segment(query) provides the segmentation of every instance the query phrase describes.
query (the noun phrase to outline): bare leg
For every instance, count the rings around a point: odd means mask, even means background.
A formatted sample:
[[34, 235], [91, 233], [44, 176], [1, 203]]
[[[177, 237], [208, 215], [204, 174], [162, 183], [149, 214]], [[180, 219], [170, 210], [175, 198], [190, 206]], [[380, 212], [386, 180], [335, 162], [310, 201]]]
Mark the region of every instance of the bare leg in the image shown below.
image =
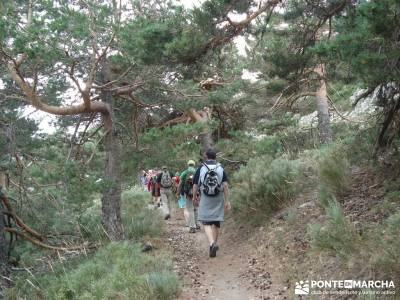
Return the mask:
[[216, 241], [214, 237], [213, 226], [211, 225], [204, 225], [204, 230], [206, 234], [210, 246]]
[[216, 243], [218, 238], [219, 232], [219, 228], [217, 226], [213, 225], [212, 226], [212, 230], [214, 242]]
[[188, 218], [189, 223], [189, 227], [194, 230], [195, 230], [196, 226], [195, 222], [194, 207], [192, 199], [186, 198], [186, 207], [189, 214], [189, 220]]
[[185, 221], [185, 225], [189, 226], [189, 213], [187, 208], [185, 208], [187, 207], [183, 208], [183, 212]]
[[198, 211], [197, 207], [194, 207], [194, 215], [196, 228], [199, 229], [200, 226], [198, 220]]

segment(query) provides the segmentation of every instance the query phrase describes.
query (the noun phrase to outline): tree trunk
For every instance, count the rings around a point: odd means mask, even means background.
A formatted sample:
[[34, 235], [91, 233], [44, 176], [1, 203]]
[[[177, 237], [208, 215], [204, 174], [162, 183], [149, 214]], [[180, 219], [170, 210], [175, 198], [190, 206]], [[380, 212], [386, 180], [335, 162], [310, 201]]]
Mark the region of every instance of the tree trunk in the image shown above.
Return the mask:
[[[321, 84], [316, 93], [316, 101], [318, 116], [318, 125], [319, 135], [321, 143], [326, 144], [332, 142], [332, 132], [330, 124], [329, 105], [328, 101], [326, 84], [324, 79], [321, 79]], [[322, 77], [324, 73], [324, 69], [321, 65], [316, 72]]]
[[[1, 297], [1, 292], [4, 288], [9, 286], [9, 282], [5, 278], [9, 277], [8, 276], [7, 256], [8, 250], [6, 237], [5, 239], [5, 229], [4, 231], [5, 224], [5, 220], [3, 210], [4, 210], [4, 206], [1, 200], [0, 202], [0, 278], [1, 276], [0, 283], [0, 299]], [[0, 193], [2, 193], [1, 190], [0, 188]]]
[[[213, 138], [212, 136], [212, 132], [208, 129], [210, 128], [206, 128], [204, 132], [200, 134], [201, 141], [202, 147], [202, 152], [204, 156], [206, 152], [206, 151], [214, 146]], [[190, 109], [185, 112], [189, 115], [189, 116], [194, 122], [207, 123], [209, 120], [209, 112], [205, 112], [200, 115], [200, 114], [193, 109]]]
[[213, 148], [213, 142], [212, 133], [208, 131], [209, 132], [204, 133], [200, 135], [201, 139], [203, 153], [205, 154], [207, 150]]
[[[110, 107], [110, 122], [104, 122], [107, 123], [111, 123], [106, 128], [107, 132], [104, 140], [104, 144], [106, 153], [105, 166], [105, 174], [104, 178], [106, 186], [102, 196], [102, 222], [108, 235], [111, 240], [120, 240], [124, 237], [121, 216], [121, 210], [120, 206], [121, 198], [121, 184], [120, 155], [121, 149], [115, 125], [115, 119], [113, 109], [113, 97], [111, 91], [104, 90], [101, 94], [102, 101], [106, 102]], [[102, 83], [106, 83], [110, 81], [108, 69], [105, 65], [100, 75]]]

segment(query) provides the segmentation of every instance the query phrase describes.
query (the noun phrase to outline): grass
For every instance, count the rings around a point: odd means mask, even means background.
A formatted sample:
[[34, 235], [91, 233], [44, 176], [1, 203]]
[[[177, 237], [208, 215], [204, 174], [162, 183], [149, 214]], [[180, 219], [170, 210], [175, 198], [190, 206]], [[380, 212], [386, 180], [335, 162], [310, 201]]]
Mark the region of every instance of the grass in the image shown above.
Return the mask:
[[[121, 216], [126, 238], [138, 240], [144, 236], [157, 237], [162, 235], [165, 231], [165, 224], [158, 211], [148, 209], [147, 206], [150, 201], [150, 196], [148, 192], [136, 186], [123, 192], [121, 196]], [[101, 207], [100, 200], [94, 200], [94, 205], [90, 207], [79, 217], [79, 222], [81, 230], [85, 237], [94, 240], [106, 240], [107, 238], [104, 233], [101, 223]]]
[[317, 251], [329, 251], [342, 257], [345, 257], [351, 254], [356, 249], [356, 245], [360, 238], [359, 237], [350, 223], [344, 216], [340, 207], [340, 205], [337, 201], [331, 200], [326, 208], [326, 213], [327, 221], [323, 224], [317, 223], [309, 225], [309, 234], [311, 238], [311, 247]]
[[85, 256], [81, 255], [73, 259], [69, 258], [56, 263], [48, 258], [48, 264], [52, 264], [52, 268], [40, 266], [32, 260], [40, 258], [43, 253], [39, 252], [31, 259], [22, 255], [21, 262], [24, 266], [36, 267], [35, 274], [30, 273], [15, 279], [16, 285], [7, 291], [7, 299], [145, 299], [174, 299], [179, 292], [179, 285], [178, 280], [171, 267], [171, 261], [167, 258], [167, 254], [163, 254], [158, 251], [153, 255], [143, 254], [138, 242], [144, 238], [159, 237], [165, 232], [165, 223], [158, 211], [146, 209], [150, 198], [149, 194], [138, 187], [134, 187], [129, 190], [123, 192], [121, 202], [121, 215], [126, 237], [129, 241], [109, 243], [101, 225], [101, 213], [100, 200], [94, 200], [93, 205], [86, 210], [79, 218], [80, 229], [85, 238], [92, 240], [102, 240], [106, 245], [93, 254]]
[[170, 260], [164, 255], [155, 256], [143, 254], [137, 244], [125, 241], [126, 242], [113, 242], [96, 252], [93, 256], [84, 258], [74, 263], [59, 263], [52, 267], [54, 271], [42, 276], [31, 277], [18, 281], [15, 287], [7, 291], [6, 299], [135, 299], [174, 299], [179, 292], [179, 286], [178, 279], [173, 272]]
[[349, 179], [347, 173], [349, 164], [346, 158], [346, 154], [341, 151], [339, 147], [338, 149], [333, 148], [328, 150], [322, 157], [319, 161], [319, 173], [320, 185], [337, 197], [339, 197], [345, 193], [348, 187], [348, 183]]
[[126, 236], [129, 239], [139, 240], [142, 236], [155, 237], [161, 236], [165, 231], [165, 223], [158, 210], [150, 210], [146, 207], [150, 201], [150, 194], [139, 187], [135, 187], [122, 193], [121, 214]]
[[370, 262], [376, 273], [396, 281], [400, 281], [400, 266], [398, 262], [400, 261], [400, 242], [399, 238], [400, 234], [400, 214], [399, 212], [389, 217], [382, 225], [369, 234], [369, 238], [366, 242], [366, 247], [363, 249], [367, 249], [370, 251], [365, 252], [365, 256], [370, 258]]

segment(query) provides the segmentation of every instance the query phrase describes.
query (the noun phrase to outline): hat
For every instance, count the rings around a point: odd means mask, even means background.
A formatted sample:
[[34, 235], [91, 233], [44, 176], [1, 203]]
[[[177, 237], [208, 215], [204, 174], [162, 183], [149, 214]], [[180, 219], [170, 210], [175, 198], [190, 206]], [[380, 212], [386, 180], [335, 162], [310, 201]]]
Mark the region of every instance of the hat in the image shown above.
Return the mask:
[[188, 166], [194, 166], [195, 165], [195, 161], [194, 160], [190, 160], [187, 162]]
[[164, 170], [168, 169], [168, 167], [164, 165], [165, 166], [162, 166], [163, 171]]

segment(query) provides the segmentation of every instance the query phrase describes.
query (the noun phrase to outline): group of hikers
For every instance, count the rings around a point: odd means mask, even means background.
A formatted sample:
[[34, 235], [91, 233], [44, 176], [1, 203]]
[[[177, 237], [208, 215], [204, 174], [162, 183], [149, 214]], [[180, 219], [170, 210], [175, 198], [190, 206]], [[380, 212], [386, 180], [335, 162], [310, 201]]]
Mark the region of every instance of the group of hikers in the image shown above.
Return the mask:
[[201, 228], [200, 223], [202, 224], [209, 243], [209, 257], [215, 257], [219, 248], [217, 242], [219, 231], [221, 224], [224, 220], [224, 212], [230, 209], [228, 181], [227, 175], [223, 167], [216, 159], [216, 152], [212, 149], [208, 149], [205, 154], [206, 158], [197, 168], [194, 160], [187, 161], [187, 167], [183, 172], [174, 174], [169, 170], [168, 166], [162, 166], [161, 170], [150, 170], [147, 172], [143, 171], [141, 178], [142, 185], [151, 193], [154, 206], [161, 209], [166, 220], [171, 217], [170, 204], [177, 200], [180, 208], [183, 209], [183, 213], [186, 224], [189, 233], [194, 233]]

